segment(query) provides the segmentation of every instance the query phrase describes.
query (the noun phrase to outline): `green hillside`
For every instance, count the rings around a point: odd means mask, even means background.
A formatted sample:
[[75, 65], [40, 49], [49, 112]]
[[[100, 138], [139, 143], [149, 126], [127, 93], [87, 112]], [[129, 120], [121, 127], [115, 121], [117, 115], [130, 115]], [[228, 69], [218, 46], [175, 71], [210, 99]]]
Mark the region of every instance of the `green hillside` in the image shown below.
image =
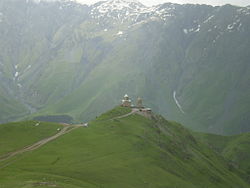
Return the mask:
[[235, 136], [223, 136], [207, 134], [196, 134], [197, 138], [207, 144], [210, 148], [214, 150], [230, 162], [230, 165], [246, 173], [246, 180], [247, 178], [250, 183], [250, 134], [248, 133], [247, 133]]
[[159, 187], [170, 188], [174, 187], [179, 188], [202, 188], [206, 187], [213, 188], [230, 188], [242, 188], [250, 186], [243, 179], [240, 172], [233, 167], [229, 168], [228, 161], [219, 155], [211, 149], [204, 143], [194, 137], [193, 133], [176, 123], [168, 121], [161, 117], [154, 115], [151, 120], [137, 114], [133, 114], [123, 118], [119, 118], [122, 114], [127, 114], [130, 110], [119, 107], [104, 114], [93, 121], [89, 122], [89, 127], [80, 127], [34, 151], [17, 156], [17, 160], [12, 163], [0, 171], [0, 184], [6, 188], [13, 187], [27, 188], [28, 187], [65, 187], [69, 188], [84, 187], [122, 188], [147, 187], [157, 188]]
[[14, 151], [15, 151], [24, 147], [32, 144], [45, 138], [55, 134], [55, 133], [59, 131], [57, 129], [62, 127], [62, 125], [50, 123], [31, 121], [27, 121], [25, 122], [21, 122], [9, 123], [0, 125], [0, 156], [7, 153]]

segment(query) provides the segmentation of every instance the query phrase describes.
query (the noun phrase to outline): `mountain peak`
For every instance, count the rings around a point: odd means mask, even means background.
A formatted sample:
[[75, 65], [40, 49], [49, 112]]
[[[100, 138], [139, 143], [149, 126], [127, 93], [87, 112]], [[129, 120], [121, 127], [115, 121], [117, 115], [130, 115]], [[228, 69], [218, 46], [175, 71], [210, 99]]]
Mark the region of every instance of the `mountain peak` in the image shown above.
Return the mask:
[[110, 18], [114, 21], [120, 21], [118, 22], [123, 23], [126, 21], [131, 21], [131, 23], [135, 23], [152, 18], [162, 18], [162, 13], [165, 11], [163, 10], [157, 12], [160, 6], [156, 6], [148, 7], [136, 0], [109, 0], [107, 1], [100, 2], [92, 6], [91, 12], [90, 13], [92, 18], [97, 19], [103, 19]]
[[108, 0], [104, 2], [109, 3], [119, 3], [117, 4], [122, 3], [128, 4], [133, 3], [142, 4], [137, 0]]
[[120, 11], [124, 9], [128, 9], [133, 10], [131, 9], [138, 10], [142, 8], [146, 8], [145, 7], [143, 4], [136, 0], [107, 0], [109, 1], [104, 1], [97, 6], [97, 7], [99, 10], [99, 12], [116, 11]]
[[92, 6], [91, 15], [94, 18], [113, 18], [113, 20], [126, 20], [132, 17], [137, 17], [141, 14], [149, 11], [149, 7], [147, 7], [138, 1], [136, 0], [107, 0], [109, 1], [104, 1], [96, 4]]

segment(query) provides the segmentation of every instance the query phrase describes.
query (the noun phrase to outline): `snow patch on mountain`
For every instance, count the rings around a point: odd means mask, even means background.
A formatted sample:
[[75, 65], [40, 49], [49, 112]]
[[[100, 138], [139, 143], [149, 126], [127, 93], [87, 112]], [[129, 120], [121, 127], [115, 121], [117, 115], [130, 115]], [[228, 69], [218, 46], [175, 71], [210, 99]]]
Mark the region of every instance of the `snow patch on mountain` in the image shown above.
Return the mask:
[[234, 23], [232, 23], [227, 26], [227, 30], [230, 32], [232, 32], [236, 29], [238, 31], [239, 31], [242, 25], [240, 17], [239, 19], [238, 16], [236, 16], [234, 21], [232, 22]]
[[198, 25], [198, 27], [195, 32], [199, 32], [201, 28], [201, 25]]
[[19, 83], [16, 85], [20, 88], [22, 88], [22, 85]]
[[16, 79], [19, 75], [19, 72], [15, 72], [15, 75], [14, 75]]
[[106, 1], [96, 6], [93, 6], [93, 8], [91, 12], [91, 14], [93, 14], [97, 12], [102, 16], [103, 16], [110, 12], [121, 11], [125, 10], [125, 15], [129, 15], [131, 11], [132, 12], [137, 12], [141, 10], [141, 9], [145, 7], [144, 5], [139, 2], [135, 1], [121, 0], [108, 0], [110, 1]]
[[201, 26], [202, 25], [198, 25], [195, 27], [193, 27], [189, 29], [185, 28], [183, 30], [184, 33], [186, 34], [193, 33], [191, 32], [195, 33], [200, 32]]
[[33, 66], [29, 65], [24, 69], [23, 73], [25, 73]]
[[90, 14], [93, 19], [103, 19], [110, 18], [116, 21], [119, 21], [119, 23], [123, 23], [126, 21], [132, 21], [133, 24], [147, 20], [158, 19], [166, 21], [168, 18], [174, 16], [173, 11], [175, 10], [175, 6], [173, 4], [169, 4], [169, 5], [164, 7], [164, 8], [160, 5], [156, 6], [148, 7], [144, 5], [138, 1], [128, 0], [110, 0], [104, 2], [93, 5], [91, 8]]
[[3, 14], [4, 13], [0, 12], [0, 23], [3, 22]]
[[49, 3], [49, 0], [26, 0], [26, 3], [32, 2], [36, 3], [40, 3], [42, 1], [46, 1], [44, 2], [48, 1]]
[[60, 1], [64, 2], [71, 1], [75, 1], [73, 0], [26, 0], [26, 3], [32, 2], [36, 3], [47, 2], [53, 2]]
[[234, 28], [234, 24], [231, 24], [227, 26], [228, 31], [229, 30], [232, 30]]
[[211, 21], [215, 16], [213, 15], [209, 16], [203, 23], [207, 23]]
[[250, 15], [250, 8], [248, 7], [244, 7], [237, 9], [237, 12], [240, 14], [246, 15]]
[[[175, 14], [176, 5], [171, 3], [164, 5], [151, 6], [149, 7], [144, 5], [136, 0], [108, 0], [106, 1], [101, 1], [95, 4], [89, 5], [90, 11], [89, 13], [91, 18], [100, 21], [100, 25], [113, 24], [121, 24], [129, 22], [133, 24], [140, 22], [140, 24], [145, 23], [149, 21], [155, 20], [160, 21], [158, 20], [166, 21], [170, 18], [174, 16]], [[77, 5], [83, 4], [87, 5], [84, 1], [78, 0], [26, 0], [27, 4], [29, 2], [41, 3], [39, 2], [53, 2], [57, 1], [62, 2], [59, 7], [60, 11], [65, 7], [72, 5], [72, 2], [79, 4]]]
[[173, 97], [177, 106], [182, 113], [185, 114], [185, 113], [182, 107], [176, 97], [176, 91], [173, 92]]
[[116, 34], [120, 36], [121, 35], [123, 35], [123, 31], [120, 31]]
[[186, 34], [188, 34], [188, 29], [183, 29], [183, 32]]
[[93, 5], [90, 13], [92, 16], [92, 18], [97, 18], [110, 17], [114, 19], [123, 20], [125, 20], [131, 17], [135, 18], [136, 17], [139, 15], [148, 11], [146, 6], [145, 6], [138, 1], [124, 0], [108, 0], [110, 1], [106, 1], [97, 5]]

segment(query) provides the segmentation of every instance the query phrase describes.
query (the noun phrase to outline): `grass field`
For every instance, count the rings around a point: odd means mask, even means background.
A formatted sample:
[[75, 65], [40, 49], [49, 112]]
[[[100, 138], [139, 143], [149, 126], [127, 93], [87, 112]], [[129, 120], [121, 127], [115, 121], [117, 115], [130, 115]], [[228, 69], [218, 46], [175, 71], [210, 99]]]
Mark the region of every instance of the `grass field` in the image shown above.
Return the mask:
[[11, 152], [29, 145], [41, 140], [52, 135], [56, 134], [58, 128], [62, 127], [61, 125], [57, 124], [41, 122], [33, 121], [25, 121], [27, 122], [23, 122], [9, 123], [0, 125], [0, 156], [9, 152]]
[[[41, 187], [55, 187], [80, 188], [81, 187], [98, 188], [206, 188], [230, 187], [234, 188], [249, 187], [235, 168], [230, 169], [228, 165], [228, 161], [207, 146], [206, 142], [201, 142], [198, 138], [194, 137], [192, 133], [177, 123], [167, 121], [160, 116], [156, 116], [152, 119], [148, 119], [142, 116], [134, 114], [125, 118], [117, 119], [112, 118], [130, 112], [127, 108], [118, 107], [89, 123], [89, 127], [80, 127], [67, 134], [62, 136], [55, 140], [34, 151], [17, 156], [15, 161], [8, 166], [0, 170], [0, 186], [7, 188], [18, 187], [22, 188]], [[53, 124], [51, 127], [55, 127], [55, 131], [58, 125]], [[15, 138], [12, 142], [18, 142]], [[20, 125], [18, 129], [23, 129]]]

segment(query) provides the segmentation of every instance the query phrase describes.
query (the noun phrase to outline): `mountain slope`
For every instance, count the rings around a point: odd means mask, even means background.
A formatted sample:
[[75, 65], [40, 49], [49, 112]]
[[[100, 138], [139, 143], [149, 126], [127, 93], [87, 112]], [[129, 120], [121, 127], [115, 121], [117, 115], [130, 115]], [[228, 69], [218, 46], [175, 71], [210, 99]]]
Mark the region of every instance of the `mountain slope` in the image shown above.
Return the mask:
[[[146, 7], [138, 2], [122, 1], [114, 1], [100, 2], [92, 6], [88, 6], [66, 1], [60, 2], [45, 2], [35, 3], [31, 1], [18, 0], [8, 1], [4, 0], [0, 4], [1, 19], [0, 28], [0, 65], [1, 95], [0, 104], [8, 107], [0, 117], [0, 121], [4, 122], [23, 117], [30, 113], [32, 117], [42, 115], [71, 115], [77, 122], [89, 120], [107, 110], [120, 103], [120, 98], [126, 93], [133, 97], [142, 96], [146, 104], [169, 119], [176, 120], [196, 130], [224, 134], [235, 134], [249, 131], [249, 110], [250, 104], [249, 93], [250, 69], [248, 61], [250, 41], [249, 37], [250, 25], [250, 7], [236, 7], [229, 5], [218, 7], [203, 5], [181, 5], [169, 3], [153, 7]], [[12, 104], [8, 101], [19, 101]], [[18, 20], [12, 13], [18, 16]]]
[[238, 169], [243, 171], [246, 172], [246, 177], [249, 182], [250, 174], [250, 170], [249, 172], [250, 167], [249, 154], [250, 149], [249, 146], [249, 133], [245, 133], [245, 134], [234, 136], [223, 136], [207, 134], [196, 134], [197, 138], [198, 139], [206, 143], [212, 149], [223, 156], [225, 159], [229, 160], [231, 165]]
[[137, 114], [133, 114], [123, 118], [118, 118], [128, 113], [127, 109], [119, 107], [103, 115], [90, 123], [88, 128], [81, 127], [53, 141], [31, 153], [27, 153], [18, 157], [16, 161], [0, 171], [1, 178], [0, 183], [6, 187], [32, 187], [41, 186], [48, 187], [52, 186], [65, 187], [152, 187], [205, 187], [246, 187], [250, 186], [239, 176], [240, 173], [234, 168], [229, 169], [227, 161], [210, 149], [204, 144], [193, 137], [192, 133], [181, 126], [181, 125], [164, 120], [161, 116], [153, 116], [153, 120]]

